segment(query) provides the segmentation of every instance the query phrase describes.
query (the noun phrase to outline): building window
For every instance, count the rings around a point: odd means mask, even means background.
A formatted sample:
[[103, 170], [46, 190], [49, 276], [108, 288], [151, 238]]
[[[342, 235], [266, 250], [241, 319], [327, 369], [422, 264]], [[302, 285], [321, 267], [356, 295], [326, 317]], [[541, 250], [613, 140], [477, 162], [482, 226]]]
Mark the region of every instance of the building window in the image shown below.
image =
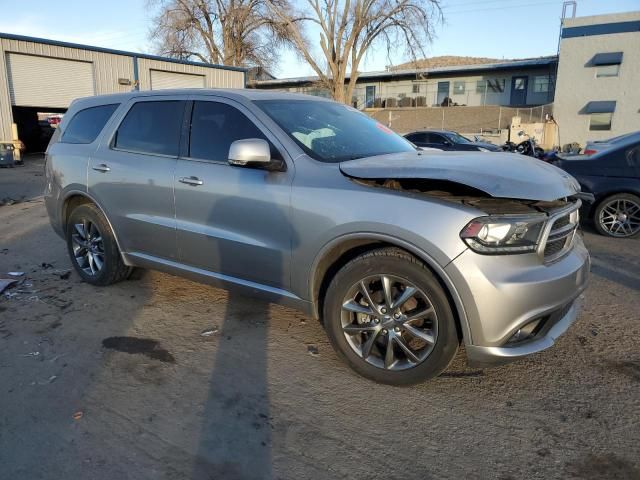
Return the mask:
[[413, 84], [412, 87], [412, 92], [415, 94], [420, 92], [420, 85], [418, 84]]
[[456, 94], [464, 94], [465, 92], [465, 82], [463, 81], [455, 81], [454, 84], [453, 89], [453, 93]]
[[607, 77], [617, 77], [619, 73], [620, 64], [615, 64], [613, 65], [603, 65], [596, 67], [596, 78]]
[[478, 80], [476, 83], [476, 93], [485, 93], [485, 91], [489, 93], [495, 93], [504, 92], [506, 80], [504, 79], [485, 79], [483, 80]]
[[549, 76], [534, 76], [534, 93], [548, 93], [550, 89], [550, 80]]
[[594, 56], [589, 63], [589, 66], [596, 67], [596, 78], [605, 77], [617, 77], [619, 73], [619, 68], [623, 58], [623, 52], [608, 52], [604, 53], [599, 53]]
[[591, 113], [590, 116], [590, 120], [589, 131], [606, 131], [611, 130], [611, 126], [612, 118], [613, 113]]

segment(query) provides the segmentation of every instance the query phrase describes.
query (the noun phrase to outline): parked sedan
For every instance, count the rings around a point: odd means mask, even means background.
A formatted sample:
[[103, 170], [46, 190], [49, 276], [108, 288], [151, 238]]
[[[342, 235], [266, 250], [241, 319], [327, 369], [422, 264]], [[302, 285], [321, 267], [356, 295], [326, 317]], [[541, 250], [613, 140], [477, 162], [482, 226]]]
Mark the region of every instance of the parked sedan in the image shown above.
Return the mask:
[[640, 141], [640, 131], [638, 131], [611, 138], [606, 140], [592, 141], [587, 142], [583, 155], [591, 155], [608, 150], [633, 141]]
[[405, 135], [406, 138], [418, 147], [425, 147], [434, 148], [447, 151], [501, 151], [501, 147], [488, 142], [473, 141], [456, 132], [444, 130], [429, 130], [423, 131], [413, 132]]
[[562, 157], [552, 162], [575, 177], [581, 185], [582, 191], [594, 194], [595, 202], [585, 213], [592, 219], [598, 232], [604, 235], [616, 237], [628, 237], [637, 236], [640, 232], [640, 139], [637, 135], [627, 137], [612, 144], [610, 148], [591, 155], [575, 155]]

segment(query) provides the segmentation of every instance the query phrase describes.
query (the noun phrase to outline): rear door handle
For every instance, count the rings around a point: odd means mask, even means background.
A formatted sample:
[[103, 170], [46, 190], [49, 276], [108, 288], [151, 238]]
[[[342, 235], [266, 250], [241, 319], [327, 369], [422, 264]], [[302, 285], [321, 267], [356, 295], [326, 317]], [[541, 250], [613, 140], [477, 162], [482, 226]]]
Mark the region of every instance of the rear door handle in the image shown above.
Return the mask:
[[110, 171], [110, 167], [109, 167], [105, 164], [99, 164], [92, 167], [93, 170], [105, 173]]
[[180, 182], [186, 184], [193, 186], [196, 186], [203, 185], [203, 181], [196, 177], [192, 176], [188, 177], [183, 177], [179, 179]]

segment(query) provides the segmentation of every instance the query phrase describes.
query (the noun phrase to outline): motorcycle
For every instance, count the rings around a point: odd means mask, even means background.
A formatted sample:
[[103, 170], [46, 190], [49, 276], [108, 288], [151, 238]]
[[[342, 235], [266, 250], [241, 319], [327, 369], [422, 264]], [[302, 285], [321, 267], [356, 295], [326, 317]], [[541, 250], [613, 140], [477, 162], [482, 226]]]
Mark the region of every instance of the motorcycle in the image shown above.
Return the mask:
[[[527, 138], [521, 142], [517, 144], [508, 140], [502, 147], [502, 151], [509, 152], [518, 153], [524, 155], [529, 156], [540, 159], [544, 157], [544, 149], [538, 146], [536, 142], [534, 137], [527, 136]], [[518, 135], [519, 137], [526, 136], [524, 132], [519, 132]]]

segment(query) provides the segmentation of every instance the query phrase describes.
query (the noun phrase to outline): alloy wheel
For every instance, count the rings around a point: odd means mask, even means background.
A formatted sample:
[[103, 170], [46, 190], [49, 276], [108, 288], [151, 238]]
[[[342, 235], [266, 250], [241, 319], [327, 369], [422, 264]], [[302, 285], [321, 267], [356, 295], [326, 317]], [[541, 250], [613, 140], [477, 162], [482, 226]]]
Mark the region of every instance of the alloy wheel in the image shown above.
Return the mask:
[[432, 351], [437, 341], [438, 327], [438, 318], [432, 303], [424, 292], [406, 279], [390, 275], [376, 275], [364, 278], [349, 289], [343, 301], [341, 312], [341, 324], [343, 333], [348, 343], [355, 353], [371, 365], [388, 370], [403, 370], [415, 367], [425, 361]]
[[103, 267], [105, 254], [102, 236], [96, 224], [84, 218], [81, 223], [73, 224], [74, 230], [71, 237], [74, 258], [78, 265], [84, 273], [90, 276], [97, 276]]
[[640, 204], [632, 200], [626, 199], [615, 199], [604, 205], [600, 212], [598, 221], [602, 229], [610, 235], [616, 237], [626, 237], [634, 235], [640, 231]]

